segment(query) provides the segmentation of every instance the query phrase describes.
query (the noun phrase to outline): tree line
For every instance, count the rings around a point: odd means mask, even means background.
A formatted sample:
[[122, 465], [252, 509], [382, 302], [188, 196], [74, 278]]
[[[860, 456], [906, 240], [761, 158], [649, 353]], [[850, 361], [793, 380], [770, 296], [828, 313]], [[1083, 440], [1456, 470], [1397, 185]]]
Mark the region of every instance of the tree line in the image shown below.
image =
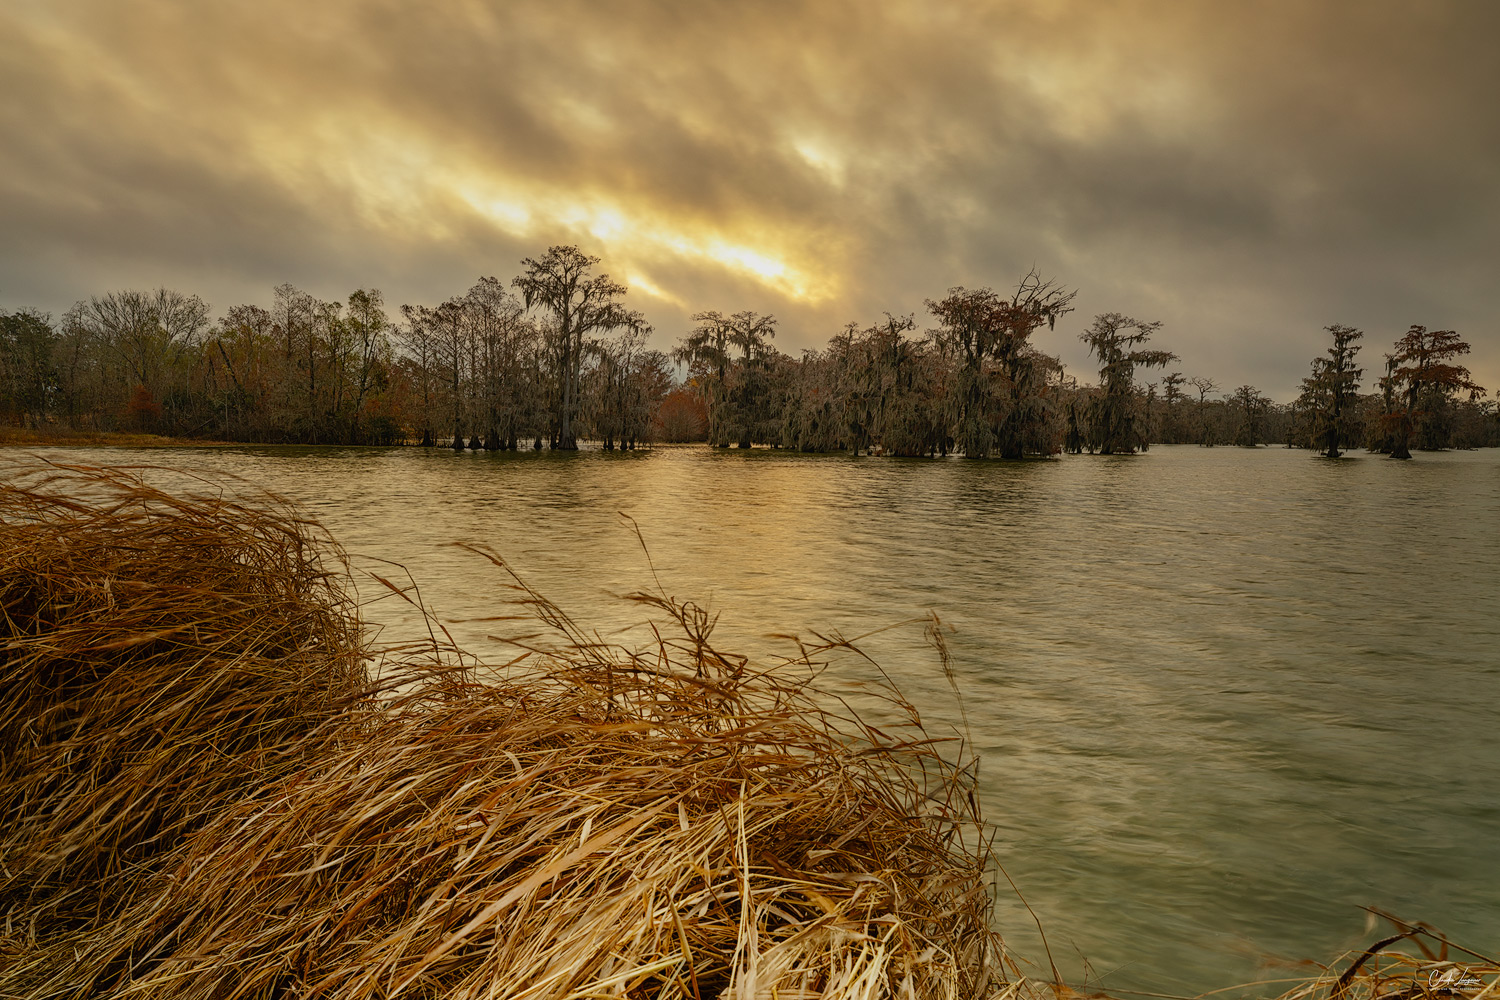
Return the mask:
[[674, 365], [664, 353], [645, 347], [651, 329], [640, 313], [624, 308], [625, 287], [592, 270], [599, 261], [571, 247], [554, 247], [539, 258], [523, 260], [523, 272], [508, 283], [482, 276], [469, 290], [435, 305], [407, 305], [390, 311], [378, 289], [358, 289], [342, 301], [323, 301], [287, 283], [276, 288], [269, 306], [234, 305], [215, 321], [201, 298], [170, 290], [113, 292], [79, 301], [57, 322], [33, 309], [4, 314], [0, 354], [0, 414], [22, 426], [134, 431], [251, 442], [330, 444], [419, 444], [495, 450], [531, 447], [575, 448], [580, 435], [626, 449], [652, 437], [651, 422], [672, 387]]
[[263, 443], [410, 444], [479, 450], [576, 449], [582, 439], [625, 450], [650, 441], [704, 441], [717, 447], [761, 445], [808, 452], [1018, 459], [1064, 452], [1131, 453], [1156, 442], [1252, 446], [1273, 443], [1309, 447], [1331, 456], [1356, 446], [1407, 458], [1414, 449], [1500, 445], [1495, 407], [1456, 360], [1470, 349], [1454, 332], [1414, 327], [1396, 342], [1371, 393], [1360, 394], [1359, 331], [1335, 324], [1295, 403], [1279, 406], [1248, 384], [1223, 394], [1214, 380], [1169, 371], [1178, 356], [1151, 344], [1161, 325], [1114, 313], [1099, 314], [1079, 335], [1097, 365], [1097, 379], [1082, 383], [1034, 341], [1071, 311], [1075, 293], [1031, 271], [1008, 292], [957, 287], [926, 303], [926, 330], [912, 313], [845, 327], [822, 348], [791, 357], [775, 349], [776, 318], [748, 311], [695, 313], [693, 329], [668, 353], [646, 347], [651, 328], [641, 313], [625, 306], [627, 288], [596, 269], [600, 261], [572, 246], [554, 246], [506, 283], [490, 276], [437, 305], [387, 307], [379, 290], [359, 288], [342, 301], [323, 301], [286, 283], [276, 288], [270, 306], [236, 305], [215, 319], [200, 297], [169, 290], [112, 292], [78, 302], [57, 321], [35, 310], [0, 312], [0, 417], [22, 426], [135, 431]]
[[1296, 402], [1280, 406], [1250, 384], [1226, 393], [1210, 378], [1169, 371], [1153, 383], [1142, 376], [1177, 362], [1177, 354], [1148, 344], [1162, 325], [1111, 312], [1099, 315], [1079, 334], [1097, 365], [1097, 381], [1084, 385], [1033, 342], [1032, 336], [1070, 311], [1073, 294], [1031, 272], [1007, 295], [958, 287], [925, 305], [936, 326], [918, 334], [915, 315], [892, 316], [867, 328], [851, 323], [822, 350], [805, 351], [795, 359], [774, 350], [775, 318], [750, 313], [694, 315], [697, 325], [674, 352], [708, 407], [707, 441], [717, 447], [765, 445], [801, 451], [1015, 458], [1066, 453], [1120, 454], [1144, 450], [1153, 442], [1254, 447], [1271, 444], [1310, 448], [1334, 458], [1352, 446], [1408, 459], [1412, 449], [1500, 446], [1500, 414], [1456, 359], [1471, 349], [1452, 332], [1413, 326], [1385, 357], [1385, 372], [1370, 394], [1358, 393], [1362, 370], [1355, 363], [1361, 331], [1342, 325], [1328, 326], [1333, 345], [1313, 363]]
[[1383, 373], [1364, 395], [1359, 390], [1365, 371], [1358, 361], [1363, 331], [1340, 323], [1324, 327], [1330, 342], [1324, 354], [1312, 360], [1298, 397], [1288, 405], [1276, 405], [1252, 386], [1242, 385], [1229, 394], [1217, 395], [1217, 383], [1202, 377], [1186, 379], [1177, 371], [1166, 376], [1154, 408], [1155, 439], [1167, 443], [1228, 444], [1246, 446], [1273, 444], [1309, 448], [1334, 459], [1353, 447], [1409, 459], [1412, 451], [1500, 446], [1500, 412], [1458, 360], [1472, 348], [1455, 333], [1413, 324], [1383, 357]]

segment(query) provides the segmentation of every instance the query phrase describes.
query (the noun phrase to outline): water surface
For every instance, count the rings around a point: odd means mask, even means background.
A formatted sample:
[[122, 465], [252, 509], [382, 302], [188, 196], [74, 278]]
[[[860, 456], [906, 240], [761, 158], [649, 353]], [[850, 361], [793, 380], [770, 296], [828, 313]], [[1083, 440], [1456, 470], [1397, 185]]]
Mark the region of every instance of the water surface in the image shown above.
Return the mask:
[[[1365, 940], [1364, 903], [1430, 922], [1481, 951], [1500, 948], [1500, 755], [1494, 712], [1500, 701], [1500, 453], [1424, 454], [1406, 464], [1366, 455], [1331, 463], [1294, 450], [1160, 447], [1136, 458], [1080, 456], [1021, 464], [827, 457], [673, 449], [634, 454], [492, 455], [415, 450], [253, 449], [181, 452], [55, 451], [64, 461], [150, 462], [239, 474], [303, 503], [356, 555], [403, 562], [442, 619], [462, 620], [504, 613], [501, 574], [451, 541], [492, 545], [534, 585], [585, 621], [614, 629], [637, 616], [613, 596], [652, 584], [644, 556], [621, 511], [639, 523], [666, 590], [722, 609], [725, 642], [775, 650], [766, 633], [836, 629], [850, 635], [935, 611], [956, 630], [949, 638], [981, 765], [983, 808], [998, 830], [1001, 860], [1040, 918], [1059, 968], [1111, 988], [1195, 993], [1253, 979], [1306, 974], [1288, 963], [1330, 956]], [[937, 729], [960, 723], [953, 696], [918, 628], [874, 637], [867, 643]], [[1044, 961], [1031, 919], [1014, 896], [1002, 895], [1001, 930], [1021, 956]], [[450, 625], [459, 640], [495, 657], [491, 622]], [[393, 632], [413, 625], [399, 608], [385, 601], [368, 609]]]

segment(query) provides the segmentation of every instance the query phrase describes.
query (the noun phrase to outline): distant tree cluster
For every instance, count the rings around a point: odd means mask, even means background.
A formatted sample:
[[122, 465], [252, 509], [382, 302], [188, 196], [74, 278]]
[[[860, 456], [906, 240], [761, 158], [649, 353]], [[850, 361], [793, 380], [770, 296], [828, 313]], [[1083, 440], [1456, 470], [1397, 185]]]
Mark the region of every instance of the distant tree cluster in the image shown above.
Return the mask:
[[1155, 442], [1254, 447], [1271, 443], [1310, 448], [1332, 458], [1358, 446], [1404, 459], [1413, 450], [1500, 445], [1500, 416], [1457, 360], [1470, 350], [1455, 332], [1414, 326], [1396, 342], [1371, 393], [1361, 395], [1360, 330], [1335, 324], [1295, 403], [1279, 406], [1250, 384], [1223, 393], [1214, 379], [1172, 371], [1144, 384], [1142, 372], [1170, 368], [1178, 356], [1149, 344], [1161, 325], [1114, 313], [1099, 314], [1080, 334], [1098, 366], [1097, 382], [1084, 385], [1033, 340], [1072, 310], [1073, 293], [1031, 271], [1008, 293], [959, 287], [924, 305], [932, 324], [921, 332], [915, 315], [891, 315], [868, 327], [852, 322], [820, 349], [791, 357], [775, 349], [776, 318], [751, 312], [702, 311], [671, 355], [645, 347], [650, 328], [641, 313], [625, 308], [626, 287], [596, 270], [599, 260], [571, 246], [554, 246], [507, 283], [489, 276], [439, 305], [401, 305], [393, 318], [377, 289], [356, 289], [345, 301], [324, 302], [288, 284], [276, 287], [270, 307], [239, 304], [215, 320], [201, 298], [169, 290], [113, 292], [77, 303], [58, 322], [32, 309], [0, 314], [0, 418], [22, 426], [137, 431], [266, 443], [415, 444], [477, 450], [576, 449], [582, 439], [625, 450], [647, 441], [706, 441], [717, 448], [765, 446], [808, 452], [1016, 459], [1060, 453], [1131, 454]]
[[670, 429], [653, 431], [652, 422], [672, 386], [673, 365], [665, 354], [644, 347], [649, 330], [640, 314], [623, 308], [624, 287], [592, 271], [598, 260], [570, 247], [554, 247], [540, 258], [523, 260], [524, 272], [509, 285], [489, 276], [438, 306], [403, 305], [394, 321], [377, 289], [357, 289], [343, 302], [325, 302], [288, 284], [276, 287], [271, 305], [234, 305], [215, 322], [202, 299], [168, 290], [113, 292], [77, 303], [57, 322], [31, 309], [0, 316], [0, 415], [23, 426], [135, 431], [269, 443], [370, 444], [416, 443], [491, 450], [524, 447], [576, 448], [579, 436], [626, 449], [653, 437], [695, 432], [691, 420], [675, 419]]
[[1468, 369], [1454, 362], [1471, 349], [1454, 331], [1430, 331], [1424, 326], [1412, 325], [1385, 356], [1385, 374], [1377, 380], [1377, 392], [1361, 396], [1357, 390], [1364, 370], [1355, 363], [1362, 331], [1337, 324], [1326, 327], [1332, 342], [1325, 355], [1315, 359], [1296, 402], [1290, 408], [1289, 444], [1310, 447], [1336, 459], [1343, 448], [1360, 447], [1401, 459], [1411, 458], [1411, 449], [1432, 450], [1500, 445], [1500, 420], [1494, 403], [1484, 399], [1485, 389], [1473, 382]]
[[1220, 395], [1218, 382], [1205, 377], [1186, 378], [1177, 370], [1163, 377], [1159, 396], [1152, 385], [1147, 390], [1151, 441], [1252, 447], [1272, 443], [1311, 449], [1335, 459], [1350, 448], [1361, 448], [1399, 458], [1410, 458], [1412, 449], [1435, 450], [1500, 446], [1500, 409], [1454, 360], [1471, 350], [1453, 331], [1432, 331], [1413, 325], [1385, 356], [1385, 373], [1368, 394], [1359, 392], [1365, 370], [1356, 362], [1364, 332], [1338, 323], [1324, 328], [1331, 341], [1324, 355], [1314, 358], [1296, 401], [1278, 406], [1253, 386], [1245, 385]]
[[1008, 295], [986, 288], [952, 288], [944, 298], [925, 303], [935, 326], [918, 334], [916, 317], [887, 314], [882, 322], [866, 327], [851, 323], [822, 350], [809, 350], [798, 360], [774, 350], [775, 319], [751, 313], [703, 312], [693, 317], [697, 325], [675, 351], [708, 409], [708, 442], [717, 447], [765, 445], [808, 452], [845, 452], [905, 456], [961, 455], [1010, 459], [1055, 454], [1063, 450], [1126, 453], [1149, 446], [1149, 398], [1136, 383], [1136, 369], [1168, 364], [1176, 355], [1142, 346], [1160, 326], [1116, 314], [1101, 315], [1082, 336], [1101, 366], [1099, 387], [1082, 387], [1066, 377], [1059, 359], [1038, 349], [1032, 336], [1070, 311], [1074, 293], [1030, 271]]
[[1180, 371], [1173, 371], [1162, 378], [1159, 392], [1155, 384], [1147, 388], [1149, 419], [1148, 434], [1153, 442], [1171, 444], [1195, 444], [1208, 447], [1227, 445], [1250, 447], [1281, 443], [1291, 444], [1292, 408], [1275, 403], [1254, 386], [1246, 384], [1224, 394], [1217, 380], [1201, 376], [1186, 379]]

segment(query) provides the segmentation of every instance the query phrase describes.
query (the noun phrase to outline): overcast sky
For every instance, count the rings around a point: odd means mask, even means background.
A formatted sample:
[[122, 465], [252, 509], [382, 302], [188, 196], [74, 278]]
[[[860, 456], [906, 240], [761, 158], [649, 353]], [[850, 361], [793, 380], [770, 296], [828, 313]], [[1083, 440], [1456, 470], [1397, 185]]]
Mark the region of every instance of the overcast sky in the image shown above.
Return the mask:
[[1036, 341], [1087, 381], [1093, 375], [1077, 332], [1103, 310], [1165, 322], [1155, 345], [1178, 352], [1181, 371], [1290, 398], [1335, 321], [1365, 329], [1367, 370], [1411, 323], [1456, 330], [1475, 347], [1468, 362], [1481, 384], [1500, 385], [1500, 4], [1490, 0], [1020, 0], [1005, 2], [611, 0], [316, 0], [5, 0], [0, 5], [0, 307], [63, 310], [77, 299], [117, 288], [166, 286], [203, 295], [217, 314], [240, 302], [270, 303], [272, 286], [287, 280], [327, 300], [378, 286], [392, 307], [460, 295], [482, 274], [508, 279], [550, 244], [573, 243], [600, 257], [669, 348], [699, 310], [774, 312], [782, 351], [819, 347], [845, 323], [916, 311], [951, 285], [1011, 287], [1030, 266], [1078, 290], [1077, 310]]

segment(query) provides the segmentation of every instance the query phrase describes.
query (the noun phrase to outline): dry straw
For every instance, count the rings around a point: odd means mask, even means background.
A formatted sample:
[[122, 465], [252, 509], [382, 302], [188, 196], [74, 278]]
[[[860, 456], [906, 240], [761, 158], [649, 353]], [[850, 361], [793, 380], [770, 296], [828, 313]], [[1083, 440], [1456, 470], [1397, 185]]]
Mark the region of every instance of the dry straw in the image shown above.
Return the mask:
[[215, 499], [183, 500], [146, 488], [123, 473], [12, 467], [0, 492], [0, 606], [4, 615], [0, 671], [0, 906], [5, 912], [6, 977], [16, 974], [17, 956], [43, 941], [93, 929], [106, 914], [118, 912], [141, 883], [190, 833], [243, 797], [247, 786], [302, 768], [303, 741], [362, 691], [363, 667], [353, 609], [324, 560], [330, 549], [312, 526], [281, 512]]
[[979, 997], [1018, 992], [990, 923], [987, 858], [969, 770], [953, 765], [924, 734], [868, 728], [810, 689], [829, 642], [768, 670], [714, 650], [708, 614], [660, 595], [636, 595], [651, 630], [641, 650], [601, 641], [524, 588], [516, 658], [502, 669], [475, 671], [439, 644], [381, 663], [375, 685], [338, 550], [317, 528], [272, 502], [167, 495], [124, 472], [53, 466], [11, 470], [0, 492], [0, 575], [6, 624], [0, 715], [4, 938], [0, 946], [0, 995], [34, 997], [913, 997]]

